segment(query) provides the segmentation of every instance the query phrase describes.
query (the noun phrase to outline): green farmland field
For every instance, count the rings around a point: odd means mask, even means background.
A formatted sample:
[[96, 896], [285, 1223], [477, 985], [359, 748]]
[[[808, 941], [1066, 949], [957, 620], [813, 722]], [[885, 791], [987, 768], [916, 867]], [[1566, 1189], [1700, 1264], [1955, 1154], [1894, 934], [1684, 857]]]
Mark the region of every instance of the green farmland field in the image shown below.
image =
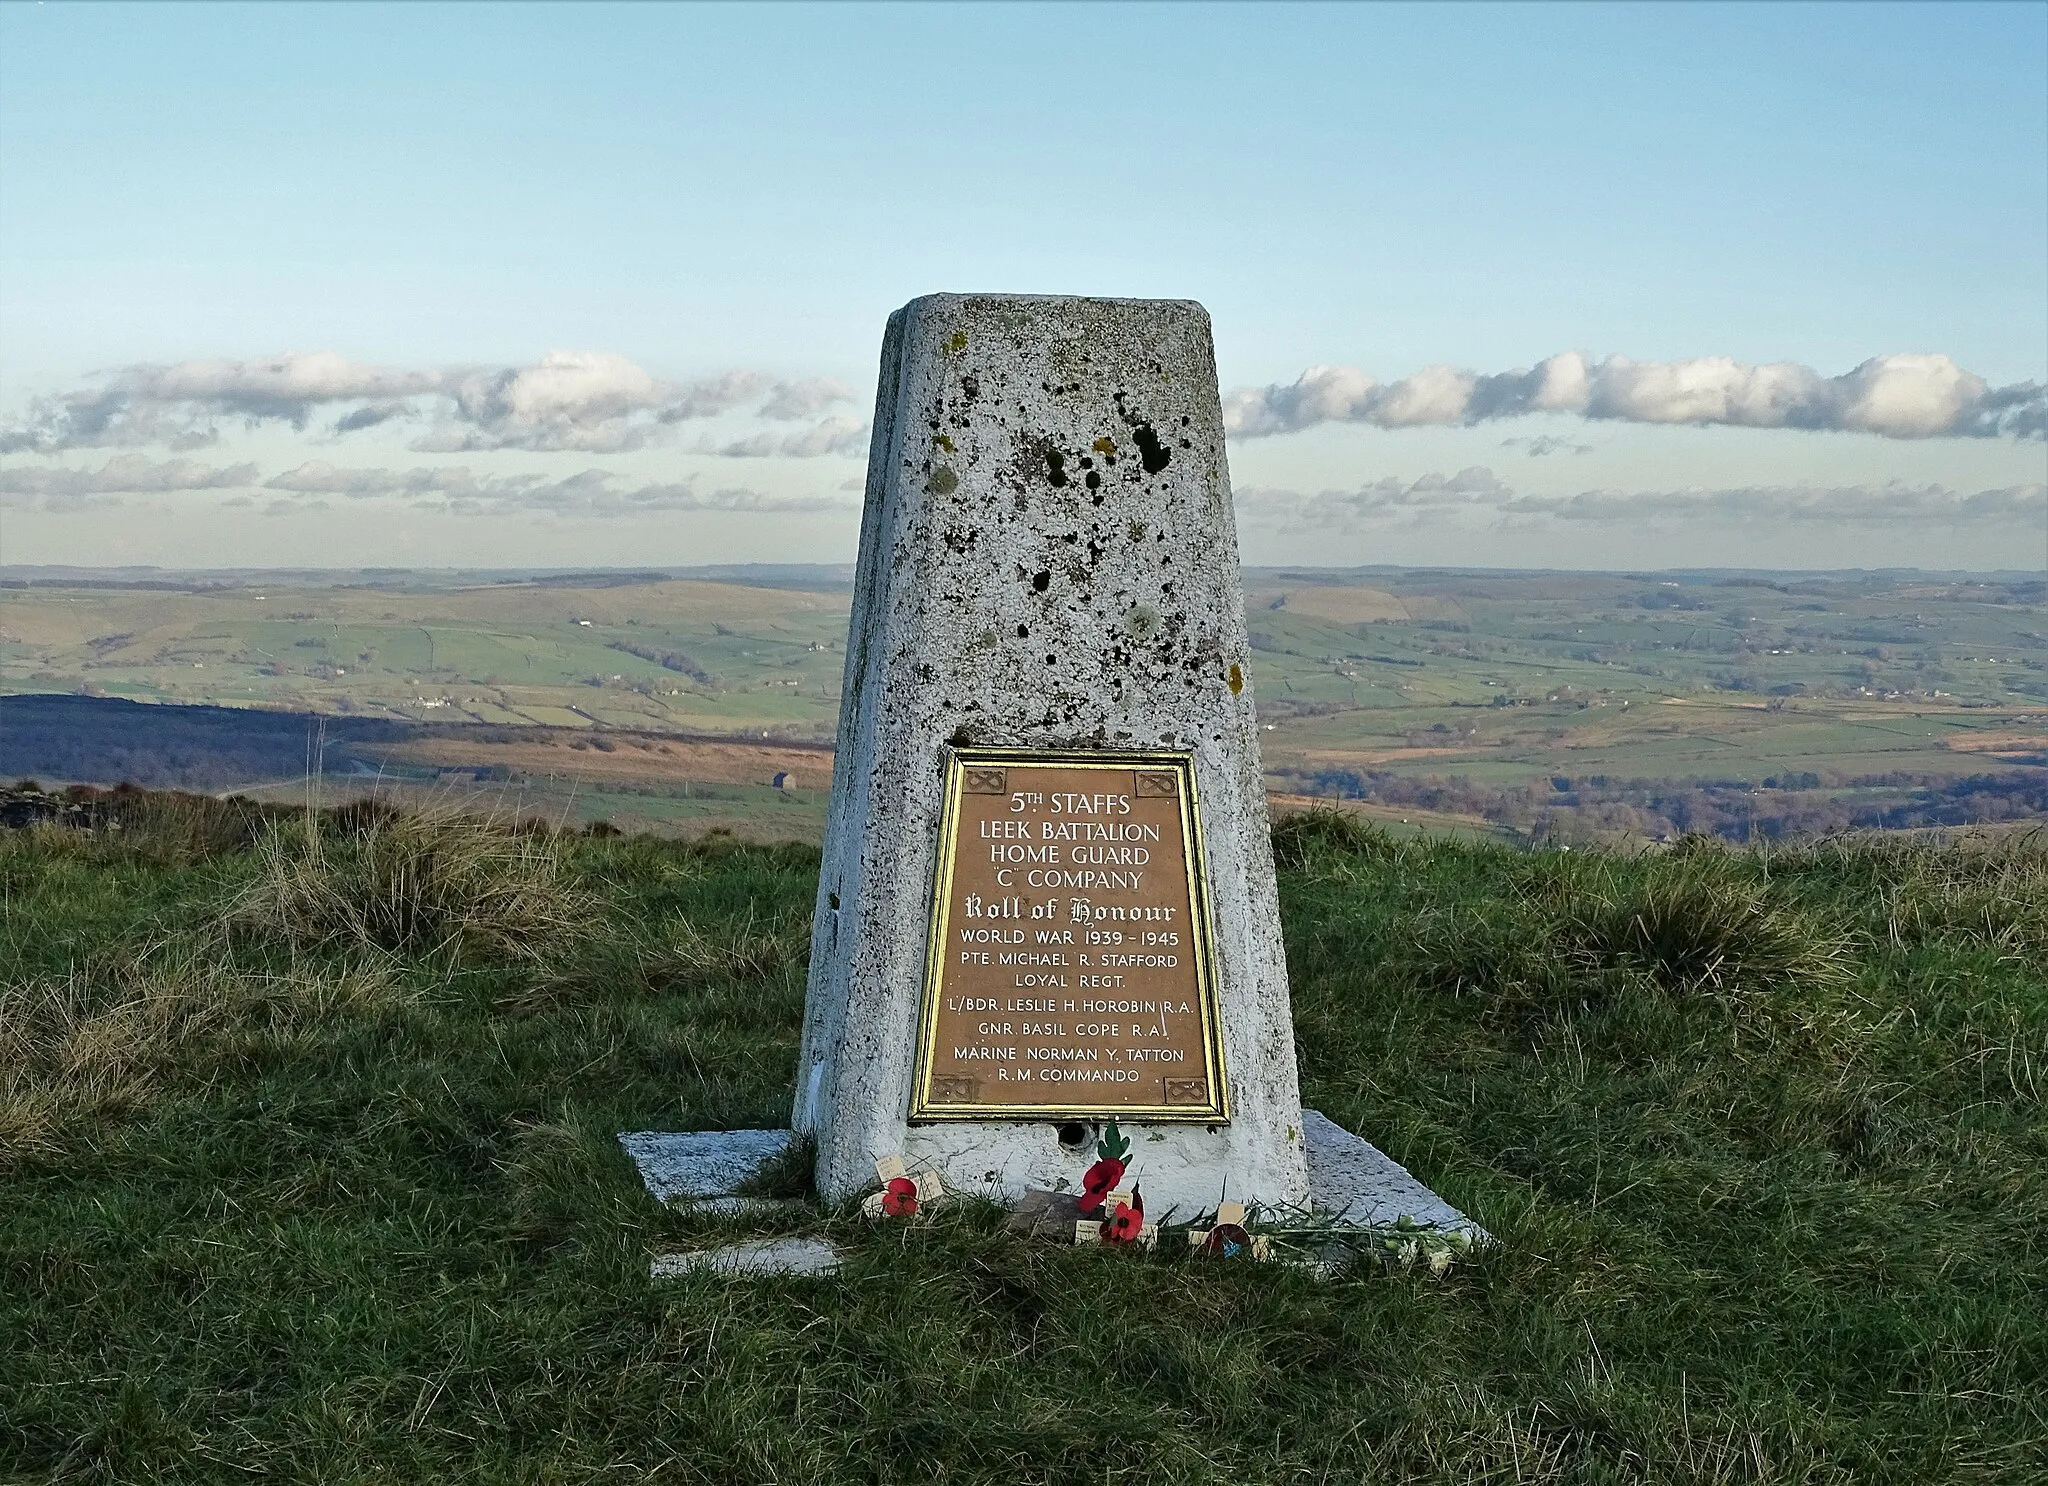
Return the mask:
[[[1422, 808], [1480, 831], [1563, 834], [1789, 831], [2037, 819], [2048, 804], [2048, 582], [2020, 574], [1586, 574], [1260, 569], [1247, 571], [1250, 676], [1259, 701], [1265, 763], [1276, 794], [1343, 800], [1391, 822]], [[782, 586], [677, 575], [248, 574], [47, 579], [13, 568], [0, 586], [0, 694], [71, 692], [432, 725], [452, 740], [431, 761], [441, 769], [472, 763], [445, 724], [820, 743], [834, 735], [849, 590], [834, 574]], [[683, 804], [629, 809], [636, 825], [666, 828], [703, 814]], [[728, 783], [767, 787], [765, 769]]]

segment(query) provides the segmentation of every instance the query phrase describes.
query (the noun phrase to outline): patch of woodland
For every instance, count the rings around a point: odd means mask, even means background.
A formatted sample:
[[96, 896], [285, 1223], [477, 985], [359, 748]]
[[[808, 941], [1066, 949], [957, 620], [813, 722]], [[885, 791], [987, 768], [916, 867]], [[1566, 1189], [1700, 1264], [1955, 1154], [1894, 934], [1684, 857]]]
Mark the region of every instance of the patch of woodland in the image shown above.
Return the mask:
[[1492, 785], [1461, 776], [1434, 777], [1367, 769], [1276, 769], [1270, 777], [1282, 789], [1327, 800], [1354, 800], [1479, 817], [1539, 844], [1584, 844], [1599, 840], [1673, 841], [1690, 834], [1706, 834], [1737, 842], [1811, 840], [1854, 833], [2048, 822], [2048, 767], [2033, 765], [1966, 775], [1912, 771], [1865, 774], [1828, 774], [1807, 770], [1729, 779], [1682, 782], [1662, 779], [1559, 775], [1512, 788]]

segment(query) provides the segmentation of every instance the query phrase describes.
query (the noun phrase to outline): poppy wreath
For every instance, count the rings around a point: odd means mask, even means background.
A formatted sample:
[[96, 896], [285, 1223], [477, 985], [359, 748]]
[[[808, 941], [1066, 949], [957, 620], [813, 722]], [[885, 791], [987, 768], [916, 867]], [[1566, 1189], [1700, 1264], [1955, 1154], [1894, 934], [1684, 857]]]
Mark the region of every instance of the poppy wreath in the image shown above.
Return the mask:
[[1101, 1227], [1104, 1241], [1117, 1244], [1131, 1244], [1140, 1237], [1144, 1224], [1144, 1210], [1141, 1189], [1134, 1189], [1130, 1202], [1117, 1204]]
[[1097, 1160], [1084, 1175], [1082, 1195], [1077, 1204], [1077, 1211], [1085, 1216], [1101, 1212], [1107, 1195], [1116, 1189], [1126, 1174], [1130, 1143], [1120, 1132], [1116, 1123], [1112, 1121], [1104, 1125], [1097, 1147]]
[[893, 1178], [886, 1184], [881, 1203], [883, 1213], [891, 1217], [910, 1217], [918, 1211], [917, 1185], [914, 1180], [906, 1176]]

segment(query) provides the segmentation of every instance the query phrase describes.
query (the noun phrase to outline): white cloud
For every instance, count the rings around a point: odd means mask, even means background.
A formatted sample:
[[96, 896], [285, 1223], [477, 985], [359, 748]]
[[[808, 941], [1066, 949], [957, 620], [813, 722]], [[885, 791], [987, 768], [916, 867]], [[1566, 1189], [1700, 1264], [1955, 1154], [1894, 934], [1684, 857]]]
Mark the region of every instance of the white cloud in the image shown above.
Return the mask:
[[1591, 491], [1568, 497], [1518, 497], [1500, 507], [1506, 516], [1623, 524], [1654, 521], [1782, 522], [1895, 528], [1907, 526], [2039, 526], [2048, 515], [2048, 485], [2028, 484], [1966, 492], [1937, 484], [1915, 486], [1895, 483], [1877, 486], [1793, 487], [1764, 486], [1640, 493]]
[[1443, 523], [1553, 521], [1608, 524], [1620, 528], [1656, 523], [1718, 522], [1730, 525], [1785, 523], [1897, 527], [2009, 527], [2038, 530], [2048, 517], [2048, 485], [2033, 483], [1965, 492], [1942, 485], [1755, 486], [1639, 492], [1593, 490], [1565, 496], [1521, 495], [1486, 467], [1471, 467], [1451, 476], [1431, 473], [1409, 482], [1391, 476], [1350, 491], [1332, 490], [1311, 494], [1273, 488], [1240, 491], [1237, 505], [1246, 524], [1289, 530]]
[[760, 416], [781, 421], [793, 421], [815, 417], [826, 408], [855, 399], [853, 390], [837, 380], [828, 378], [813, 378], [803, 380], [778, 383], [759, 410]]
[[406, 470], [367, 467], [342, 469], [322, 461], [312, 461], [265, 481], [266, 488], [308, 495], [338, 495], [358, 499], [401, 498], [419, 506], [461, 514], [551, 513], [564, 516], [609, 517], [668, 511], [818, 512], [852, 509], [852, 503], [837, 495], [777, 496], [739, 487], [701, 489], [695, 478], [622, 487], [611, 472], [594, 468], [557, 480], [533, 475], [479, 476], [465, 466], [418, 467]]
[[273, 499], [264, 506], [260, 514], [268, 518], [284, 517], [323, 512], [332, 508], [328, 501], [318, 499], [297, 501], [284, 499]]
[[1389, 476], [1352, 490], [1328, 490], [1311, 495], [1281, 489], [1249, 489], [1238, 492], [1237, 505], [1247, 523], [1288, 528], [1361, 525], [1389, 519], [1414, 519], [1418, 513], [1441, 513], [1460, 508], [1496, 509], [1513, 498], [1514, 492], [1487, 467], [1473, 466], [1449, 476], [1430, 472], [1411, 482]]
[[137, 365], [107, 374], [98, 386], [33, 401], [25, 419], [0, 429], [0, 452], [51, 452], [74, 448], [162, 444], [173, 449], [193, 449], [218, 440], [220, 419], [279, 420], [303, 430], [318, 406], [364, 401], [384, 406], [435, 389], [433, 374], [373, 368], [350, 362], [330, 351], [249, 361], [193, 360], [167, 366]]
[[695, 452], [738, 458], [783, 457], [815, 457], [825, 455], [857, 456], [866, 452], [869, 440], [870, 424], [844, 415], [836, 415], [822, 420], [810, 429], [785, 435], [762, 433], [741, 439], [719, 442], [700, 440]]
[[[226, 423], [281, 422], [300, 430], [330, 413], [335, 437], [396, 421], [427, 420], [413, 447], [430, 453], [496, 450], [613, 452], [638, 448], [663, 437], [670, 425], [717, 416], [754, 403], [753, 415], [777, 421], [805, 420], [854, 395], [845, 385], [823, 378], [776, 381], [757, 371], [737, 370], [687, 384], [665, 381], [616, 353], [554, 350], [532, 365], [434, 370], [377, 369], [328, 352], [296, 353], [258, 361], [202, 360], [121, 368], [74, 392], [35, 399], [23, 417], [0, 428], [0, 453], [156, 445], [182, 451], [217, 443]], [[778, 443], [774, 452], [793, 458], [845, 452], [843, 438], [795, 435]], [[827, 418], [819, 427], [849, 423], [845, 418]]]
[[1225, 400], [1226, 428], [1241, 438], [1294, 432], [1326, 422], [1358, 422], [1385, 428], [1470, 424], [1542, 411], [1629, 422], [1857, 431], [1904, 439], [1952, 436], [2048, 438], [2048, 389], [2031, 382], [1995, 389], [1944, 355], [1896, 354], [1874, 357], [1841, 376], [1830, 378], [1792, 362], [1751, 365], [1720, 356], [1657, 364], [1613, 355], [1595, 363], [1576, 351], [1552, 357], [1532, 368], [1485, 376], [1442, 364], [1383, 385], [1355, 367], [1312, 366], [1291, 384], [1239, 390]]
[[[672, 481], [628, 484], [608, 470], [593, 468], [566, 477], [478, 472], [465, 465], [393, 468], [337, 466], [324, 460], [311, 460], [262, 481], [254, 464], [215, 466], [180, 458], [160, 462], [123, 454], [98, 469], [0, 465], [0, 507], [70, 512], [121, 505], [124, 496], [260, 488], [277, 494], [261, 509], [266, 516], [330, 509], [330, 498], [404, 501], [413, 507], [462, 514], [551, 513], [564, 516], [604, 517], [679, 511], [780, 512], [831, 512], [857, 509], [859, 501], [837, 489], [817, 495], [774, 495], [743, 487], [702, 488], [695, 475]], [[219, 503], [224, 507], [244, 508], [254, 504], [246, 494]]]
[[[469, 494], [484, 488], [465, 466], [419, 467], [402, 471], [372, 467], [337, 467], [325, 461], [309, 461], [264, 481], [265, 488], [311, 494], [333, 494], [356, 498], [377, 498], [398, 495]], [[539, 477], [512, 477], [499, 483], [511, 485], [535, 483]]]
[[1541, 435], [1527, 438], [1513, 437], [1501, 440], [1501, 448], [1520, 448], [1528, 457], [1542, 457], [1561, 452], [1576, 455], [1584, 455], [1594, 452], [1594, 446], [1551, 435]]
[[114, 457], [98, 469], [25, 466], [0, 467], [0, 506], [22, 509], [76, 510], [95, 505], [119, 504], [108, 498], [124, 494], [149, 494], [245, 487], [256, 483], [257, 467], [247, 463], [220, 468], [181, 458], [157, 462], [136, 454]]
[[532, 366], [452, 374], [445, 389], [453, 404], [451, 415], [459, 427], [449, 439], [430, 434], [421, 444], [442, 449], [484, 449], [501, 448], [607, 450], [633, 447], [646, 439], [648, 424], [634, 419], [676, 401], [675, 391], [623, 357], [604, 353], [554, 351]]

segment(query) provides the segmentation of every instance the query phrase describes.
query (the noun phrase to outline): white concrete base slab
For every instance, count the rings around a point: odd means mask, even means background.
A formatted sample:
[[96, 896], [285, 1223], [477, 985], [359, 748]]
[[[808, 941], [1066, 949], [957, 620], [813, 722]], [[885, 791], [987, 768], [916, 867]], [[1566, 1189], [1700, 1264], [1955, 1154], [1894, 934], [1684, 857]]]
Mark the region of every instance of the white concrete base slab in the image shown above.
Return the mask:
[[704, 1211], [740, 1212], [779, 1206], [770, 1199], [735, 1197], [735, 1193], [762, 1165], [782, 1152], [794, 1137], [790, 1130], [739, 1130], [731, 1131], [621, 1133], [618, 1138], [640, 1172], [645, 1187], [658, 1202]]
[[[1305, 1141], [1313, 1212], [1319, 1217], [1358, 1226], [1392, 1226], [1405, 1217], [1417, 1225], [1485, 1242], [1491, 1237], [1477, 1223], [1434, 1193], [1392, 1158], [1315, 1110], [1303, 1109], [1301, 1130]], [[694, 1212], [730, 1215], [779, 1211], [790, 1205], [775, 1199], [736, 1195], [735, 1191], [767, 1161], [780, 1154], [794, 1137], [789, 1130], [739, 1130], [735, 1131], [623, 1133], [617, 1138], [636, 1164], [649, 1194], [664, 1204]], [[1013, 1196], [992, 1185], [989, 1194], [1000, 1200]], [[662, 1256], [660, 1264], [698, 1256]]]
[[651, 1261], [650, 1276], [657, 1279], [679, 1277], [700, 1271], [745, 1276], [790, 1275], [823, 1275], [836, 1271], [844, 1259], [840, 1250], [822, 1238], [800, 1236], [747, 1241], [702, 1251], [656, 1255]]
[[1445, 1201], [1369, 1142], [1342, 1128], [1316, 1110], [1302, 1110], [1313, 1211], [1320, 1217], [1363, 1226], [1392, 1226], [1403, 1218], [1438, 1231], [1464, 1233], [1477, 1243], [1491, 1237], [1478, 1224]]

